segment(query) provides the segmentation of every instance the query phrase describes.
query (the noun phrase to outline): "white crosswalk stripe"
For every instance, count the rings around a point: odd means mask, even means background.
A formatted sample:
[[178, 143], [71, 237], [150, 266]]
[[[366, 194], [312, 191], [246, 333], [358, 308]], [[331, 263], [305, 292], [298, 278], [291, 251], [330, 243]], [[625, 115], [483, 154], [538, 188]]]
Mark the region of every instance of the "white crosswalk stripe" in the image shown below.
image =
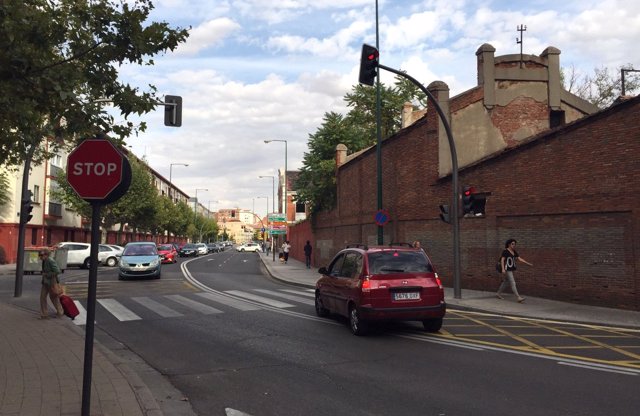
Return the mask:
[[259, 310], [262, 309], [258, 306], [239, 300], [230, 297], [214, 293], [202, 292], [195, 295], [217, 302], [243, 311]]
[[78, 308], [79, 314], [74, 318], [73, 323], [76, 325], [86, 325], [87, 313], [85, 309], [82, 304], [78, 301], [74, 299], [74, 302], [77, 308]]
[[[238, 290], [231, 290], [223, 293], [207, 292], [201, 292], [189, 295], [194, 295], [206, 302], [211, 302], [242, 311], [254, 311], [264, 309], [258, 303], [268, 306], [285, 309], [297, 306], [274, 298], [279, 298], [306, 305], [313, 306], [313, 289], [284, 289], [278, 290], [252, 289], [262, 295]], [[140, 307], [164, 318], [172, 318], [184, 316], [184, 311], [180, 312], [166, 302], [159, 301], [147, 296], [133, 297], [128, 298]], [[118, 320], [122, 322], [140, 320], [145, 319], [114, 298], [97, 299], [98, 304]], [[186, 307], [196, 312], [206, 315], [224, 313], [224, 311], [202, 302], [190, 298], [184, 295], [164, 295], [162, 298]], [[80, 313], [73, 321], [75, 325], [86, 325], [87, 311], [79, 301], [74, 301]], [[141, 313], [142, 316], [148, 316], [148, 313]]]
[[171, 317], [176, 317], [184, 315], [148, 297], [133, 297], [132, 300], [146, 307], [161, 316], [166, 318]]
[[222, 313], [222, 311], [218, 309], [212, 307], [195, 301], [185, 297], [181, 295], [166, 295], [165, 297], [177, 303], [181, 304], [199, 312], [205, 314], [209, 314]]
[[262, 289], [255, 289], [255, 291], [265, 294], [278, 297], [289, 300], [308, 305], [314, 305], [315, 303], [314, 301], [303, 297], [279, 292], [270, 290]]
[[98, 299], [97, 301], [114, 316], [119, 320], [122, 321], [140, 320], [142, 318], [116, 300], [114, 299]]
[[264, 297], [241, 291], [232, 290], [230, 291], [225, 291], [225, 293], [231, 294], [231, 295], [251, 300], [271, 306], [279, 308], [287, 308], [296, 306], [276, 300]]

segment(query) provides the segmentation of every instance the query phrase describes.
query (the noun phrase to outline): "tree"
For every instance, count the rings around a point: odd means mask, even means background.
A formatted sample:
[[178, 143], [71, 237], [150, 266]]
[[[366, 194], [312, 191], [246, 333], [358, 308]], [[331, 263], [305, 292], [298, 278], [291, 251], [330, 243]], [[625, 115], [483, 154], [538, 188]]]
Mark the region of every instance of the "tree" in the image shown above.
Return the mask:
[[[337, 144], [344, 144], [350, 153], [356, 152], [376, 144], [376, 89], [357, 84], [345, 97], [346, 104], [351, 108], [346, 116], [333, 112], [325, 113], [322, 124], [317, 131], [309, 136], [308, 146], [310, 151], [305, 153], [301, 170], [296, 185], [297, 194], [296, 200], [310, 203], [311, 213], [323, 210], [329, 210], [335, 207], [336, 199], [335, 168], [335, 152]], [[409, 102], [414, 103], [414, 110], [419, 105], [424, 107], [427, 99], [417, 87], [403, 78], [397, 77], [394, 87], [381, 86], [381, 123], [382, 139], [387, 138], [401, 129], [401, 114], [404, 103]]]
[[9, 192], [9, 180], [6, 172], [2, 171], [4, 172], [0, 172], [0, 207], [2, 207], [8, 203], [11, 199]]
[[[590, 102], [600, 108], [605, 108], [611, 105], [621, 94], [622, 84], [621, 73], [621, 69], [628, 69], [632, 68], [630, 63], [613, 71], [606, 67], [594, 68], [593, 74], [581, 76], [576, 70], [574, 66], [567, 68], [563, 68], [561, 72], [561, 78], [564, 88], [568, 91]], [[636, 73], [627, 73], [625, 77], [625, 92], [628, 94], [640, 89], [640, 76]]]
[[174, 49], [189, 36], [185, 29], [173, 29], [165, 22], [145, 23], [153, 6], [151, 0], [137, 0], [133, 2], [115, 2], [108, 0], [79, 1], [75, 0], [24, 0], [0, 2], [0, 9], [0, 99], [0, 164], [17, 165], [31, 156], [36, 163], [48, 157], [39, 144], [44, 137], [55, 137], [48, 150], [53, 151], [65, 144], [73, 146], [77, 141], [103, 130], [121, 142], [135, 131], [146, 129], [144, 123], [135, 126], [131, 121], [115, 124], [113, 115], [104, 112], [96, 100], [107, 98], [126, 120], [132, 114], [143, 114], [152, 110], [157, 99], [155, 87], [149, 85], [148, 91], [142, 91], [118, 80], [118, 68], [124, 64], [153, 65], [152, 55]]
[[[148, 168], [135, 158], [131, 157], [129, 161], [132, 173], [131, 186], [125, 195], [117, 201], [102, 207], [100, 221], [102, 228], [107, 228], [120, 223], [120, 232], [122, 232], [125, 224], [147, 231], [154, 230], [160, 204], [159, 197], [153, 184]], [[69, 207], [83, 217], [92, 218], [92, 209], [89, 203], [79, 198], [68, 182], [64, 171], [60, 171], [56, 178], [57, 186], [50, 191], [52, 199], [62, 202], [65, 206]]]

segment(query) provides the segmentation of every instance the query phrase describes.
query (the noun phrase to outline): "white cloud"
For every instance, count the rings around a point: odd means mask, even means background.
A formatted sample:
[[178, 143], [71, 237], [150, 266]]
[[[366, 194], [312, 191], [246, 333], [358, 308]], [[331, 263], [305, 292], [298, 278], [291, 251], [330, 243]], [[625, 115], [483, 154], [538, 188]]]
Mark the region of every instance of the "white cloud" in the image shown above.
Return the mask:
[[200, 51], [211, 46], [221, 44], [227, 37], [241, 29], [240, 25], [231, 19], [227, 18], [219, 18], [213, 20], [207, 21], [188, 31], [190, 32], [186, 42], [180, 45], [177, 49], [177, 55], [194, 55]]

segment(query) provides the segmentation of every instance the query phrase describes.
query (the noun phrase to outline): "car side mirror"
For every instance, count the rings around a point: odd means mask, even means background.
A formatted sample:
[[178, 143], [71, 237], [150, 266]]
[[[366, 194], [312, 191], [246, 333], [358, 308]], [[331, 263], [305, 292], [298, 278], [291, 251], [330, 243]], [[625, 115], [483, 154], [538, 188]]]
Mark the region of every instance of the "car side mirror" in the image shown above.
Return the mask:
[[318, 273], [323, 274], [328, 274], [328, 272], [326, 268], [327, 267], [322, 267], [318, 269]]

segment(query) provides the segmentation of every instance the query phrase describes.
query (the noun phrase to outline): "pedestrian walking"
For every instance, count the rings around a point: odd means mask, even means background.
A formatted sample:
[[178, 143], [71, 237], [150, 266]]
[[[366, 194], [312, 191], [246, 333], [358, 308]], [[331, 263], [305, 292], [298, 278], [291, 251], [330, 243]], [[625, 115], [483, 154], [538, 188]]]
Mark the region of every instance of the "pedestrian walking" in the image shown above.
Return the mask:
[[502, 253], [500, 258], [501, 272], [504, 276], [496, 295], [500, 299], [504, 299], [502, 295], [503, 290], [509, 285], [518, 302], [521, 303], [526, 299], [520, 296], [517, 290], [516, 283], [514, 277], [514, 272], [517, 268], [516, 263], [519, 261], [533, 267], [533, 264], [520, 257], [518, 253], [515, 249], [517, 242], [515, 239], [508, 239], [505, 244], [505, 249]]
[[285, 241], [282, 246], [283, 255], [284, 263], [286, 264], [288, 261], [289, 253], [291, 246], [289, 242], [289, 240], [285, 240]]
[[310, 269], [311, 263], [311, 259], [312, 247], [309, 240], [307, 240], [305, 245], [304, 248], [304, 252], [305, 256], [306, 264], [307, 269]]
[[59, 299], [62, 289], [59, 284], [58, 274], [60, 273], [59, 267], [54, 259], [50, 257], [50, 251], [47, 249], [41, 249], [38, 254], [42, 262], [42, 274], [40, 300], [40, 308], [41, 312], [40, 319], [45, 319], [49, 317], [47, 299], [48, 296], [56, 309], [57, 317], [63, 316], [64, 312]]

